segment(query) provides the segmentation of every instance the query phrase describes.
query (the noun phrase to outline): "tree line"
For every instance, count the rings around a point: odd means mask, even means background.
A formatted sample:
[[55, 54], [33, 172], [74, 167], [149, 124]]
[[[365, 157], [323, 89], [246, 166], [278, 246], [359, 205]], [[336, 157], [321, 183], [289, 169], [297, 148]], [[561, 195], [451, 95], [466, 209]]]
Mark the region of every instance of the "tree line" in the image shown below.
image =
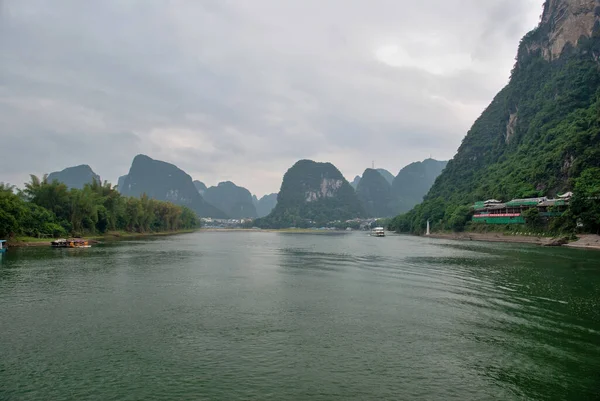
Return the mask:
[[69, 188], [64, 184], [57, 181], [49, 182], [46, 175], [41, 179], [32, 174], [29, 181], [21, 191], [12, 186], [0, 182], [0, 238], [10, 238], [19, 236], [40, 237], [50, 237], [79, 236], [117, 231], [135, 232], [139, 233], [172, 231], [199, 228], [200, 221], [195, 212], [186, 207], [163, 201], [152, 199], [144, 194], [139, 198], [121, 196], [116, 187], [105, 180], [103, 184], [95, 180], [81, 189]]

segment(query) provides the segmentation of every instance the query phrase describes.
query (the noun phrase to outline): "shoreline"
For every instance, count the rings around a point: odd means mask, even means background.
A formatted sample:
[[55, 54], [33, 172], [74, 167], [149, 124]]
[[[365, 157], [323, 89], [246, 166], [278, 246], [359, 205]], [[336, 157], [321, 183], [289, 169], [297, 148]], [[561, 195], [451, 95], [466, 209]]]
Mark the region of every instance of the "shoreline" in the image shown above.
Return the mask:
[[[88, 240], [89, 244], [92, 245], [99, 244], [104, 242], [117, 241], [123, 239], [129, 239], [176, 235], [183, 234], [187, 234], [199, 231], [199, 229], [192, 230], [183, 230], [171, 232], [159, 232], [139, 233], [117, 232], [108, 232], [102, 235], [94, 235], [81, 238]], [[8, 240], [8, 248], [43, 247], [41, 246], [50, 247], [52, 242], [55, 238], [50, 239], [24, 238], [24, 240]]]
[[507, 243], [516, 243], [529, 244], [549, 247], [554, 245], [555, 247], [562, 246], [577, 249], [589, 249], [600, 250], [600, 236], [587, 234], [578, 236], [577, 240], [567, 243], [561, 243], [559, 238], [553, 237], [514, 235], [506, 235], [502, 233], [432, 233], [430, 236], [421, 236], [427, 238], [446, 239], [462, 241], [494, 242]]

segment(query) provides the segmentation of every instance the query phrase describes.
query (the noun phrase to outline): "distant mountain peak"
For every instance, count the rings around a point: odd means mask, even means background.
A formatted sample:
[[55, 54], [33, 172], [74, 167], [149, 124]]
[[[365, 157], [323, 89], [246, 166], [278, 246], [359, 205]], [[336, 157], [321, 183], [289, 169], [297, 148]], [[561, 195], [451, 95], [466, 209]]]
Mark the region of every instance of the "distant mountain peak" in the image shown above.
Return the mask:
[[225, 213], [204, 200], [196, 188], [190, 176], [173, 164], [153, 159], [141, 153], [134, 158], [129, 172], [124, 180], [121, 193], [126, 196], [133, 196], [138, 197], [144, 193], [150, 197], [160, 200], [164, 200], [188, 207], [193, 210], [201, 217], [227, 218]]
[[365, 212], [352, 188], [337, 168], [329, 162], [321, 163], [308, 160], [301, 160], [296, 163], [285, 173], [280, 191], [277, 197], [277, 204], [271, 213], [266, 217], [257, 222], [260, 226], [271, 227], [308, 226], [312, 224], [323, 224], [329, 221], [351, 219], [364, 216]]
[[80, 189], [84, 187], [84, 184], [91, 183], [95, 180], [101, 182], [100, 176], [93, 171], [90, 166], [86, 164], [70, 167], [69, 167], [57, 172], [53, 172], [48, 175], [48, 181], [51, 182], [55, 180], [64, 183], [67, 187]]

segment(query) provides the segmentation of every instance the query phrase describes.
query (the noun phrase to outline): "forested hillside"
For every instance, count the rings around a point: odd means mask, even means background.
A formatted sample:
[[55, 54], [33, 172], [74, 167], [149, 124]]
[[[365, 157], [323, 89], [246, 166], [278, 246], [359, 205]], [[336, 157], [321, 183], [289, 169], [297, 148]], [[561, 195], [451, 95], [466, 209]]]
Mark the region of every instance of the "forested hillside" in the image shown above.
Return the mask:
[[467, 206], [478, 200], [493, 199], [508, 200], [515, 198], [546, 195], [551, 196], [573, 189], [579, 177], [592, 177], [596, 167], [600, 167], [600, 72], [598, 60], [600, 56], [600, 28], [595, 0], [556, 0], [546, 3], [540, 25], [522, 39], [509, 83], [494, 99], [468, 132], [456, 154], [436, 181], [423, 202], [408, 213], [393, 220], [391, 228], [403, 231], [423, 232], [428, 218], [436, 229], [448, 227], [460, 220]]
[[259, 227], [277, 228], [318, 226], [331, 221], [351, 219], [365, 216], [365, 212], [358, 199], [353, 189], [336, 167], [330, 163], [319, 163], [309, 160], [301, 160], [289, 169], [284, 176], [275, 208], [269, 215], [264, 218], [256, 220], [254, 224]]

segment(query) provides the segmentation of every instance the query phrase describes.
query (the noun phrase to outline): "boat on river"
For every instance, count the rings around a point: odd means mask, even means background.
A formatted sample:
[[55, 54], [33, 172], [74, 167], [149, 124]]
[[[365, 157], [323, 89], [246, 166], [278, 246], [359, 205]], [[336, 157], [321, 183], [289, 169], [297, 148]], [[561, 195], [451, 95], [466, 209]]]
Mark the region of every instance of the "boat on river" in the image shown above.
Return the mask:
[[6, 240], [0, 240], [0, 253], [4, 253], [8, 250], [8, 246], [7, 245]]
[[385, 231], [383, 227], [374, 227], [371, 232], [371, 236], [378, 237], [385, 237]]
[[89, 244], [88, 240], [76, 238], [71, 239], [58, 239], [50, 243], [53, 248], [87, 248], [91, 247]]

